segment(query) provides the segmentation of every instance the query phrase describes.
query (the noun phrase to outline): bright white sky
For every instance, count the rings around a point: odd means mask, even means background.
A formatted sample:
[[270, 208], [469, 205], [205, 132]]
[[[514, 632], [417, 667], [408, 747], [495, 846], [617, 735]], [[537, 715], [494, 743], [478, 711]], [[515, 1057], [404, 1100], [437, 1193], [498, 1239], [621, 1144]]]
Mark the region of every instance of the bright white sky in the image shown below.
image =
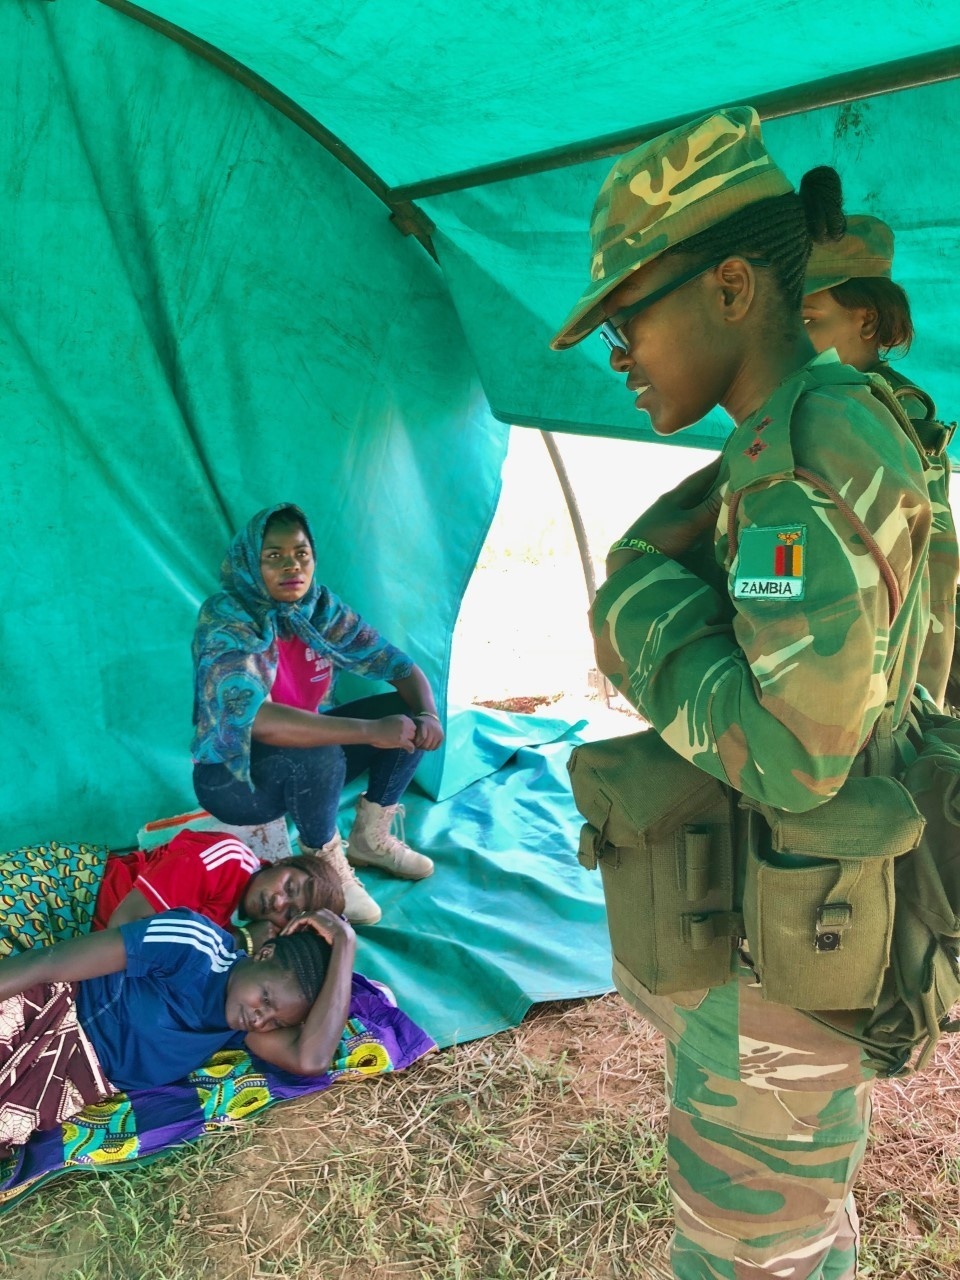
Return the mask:
[[[555, 470], [539, 431], [513, 427], [497, 514], [464, 601], [454, 643], [449, 700], [459, 705], [477, 699], [587, 692], [587, 673], [595, 664], [586, 620], [587, 592], [574, 534]], [[619, 441], [558, 434], [556, 438], [573, 486], [589, 540], [597, 582], [601, 582], [606, 549], [662, 493], [711, 459], [710, 452], [675, 446]]]

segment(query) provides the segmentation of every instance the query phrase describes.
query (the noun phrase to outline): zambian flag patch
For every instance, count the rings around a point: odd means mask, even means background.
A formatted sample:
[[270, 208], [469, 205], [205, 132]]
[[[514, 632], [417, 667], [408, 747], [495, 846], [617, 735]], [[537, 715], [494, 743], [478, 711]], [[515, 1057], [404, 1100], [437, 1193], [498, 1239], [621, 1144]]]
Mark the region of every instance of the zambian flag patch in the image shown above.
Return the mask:
[[744, 529], [740, 534], [737, 560], [734, 564], [734, 599], [802, 599], [804, 595], [806, 525], [785, 525], [775, 527], [757, 526]]

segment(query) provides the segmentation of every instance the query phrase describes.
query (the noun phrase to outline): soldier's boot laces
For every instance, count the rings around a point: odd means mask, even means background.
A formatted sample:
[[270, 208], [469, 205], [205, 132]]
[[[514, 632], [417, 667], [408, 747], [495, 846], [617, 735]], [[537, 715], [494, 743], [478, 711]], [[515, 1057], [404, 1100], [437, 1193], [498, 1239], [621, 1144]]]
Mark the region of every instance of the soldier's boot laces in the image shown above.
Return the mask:
[[[404, 809], [401, 804], [382, 806], [362, 795], [358, 801], [357, 812], [348, 847], [348, 859], [355, 866], [377, 867], [401, 879], [419, 880], [430, 876], [434, 870], [434, 863], [430, 858], [412, 849], [405, 843], [403, 825]], [[396, 821], [401, 835], [394, 835], [392, 829]]]

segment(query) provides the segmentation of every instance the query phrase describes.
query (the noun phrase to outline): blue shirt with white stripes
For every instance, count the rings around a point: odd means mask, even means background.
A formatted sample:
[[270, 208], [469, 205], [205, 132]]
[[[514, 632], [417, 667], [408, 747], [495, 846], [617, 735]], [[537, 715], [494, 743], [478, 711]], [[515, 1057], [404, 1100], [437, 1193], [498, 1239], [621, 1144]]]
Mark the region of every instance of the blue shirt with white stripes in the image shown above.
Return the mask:
[[76, 983], [78, 1017], [110, 1082], [122, 1090], [169, 1084], [201, 1066], [216, 1050], [243, 1043], [245, 1033], [228, 1028], [225, 1018], [226, 993], [230, 971], [238, 956], [231, 936], [206, 918], [183, 907], [120, 926], [128, 959], [125, 970]]

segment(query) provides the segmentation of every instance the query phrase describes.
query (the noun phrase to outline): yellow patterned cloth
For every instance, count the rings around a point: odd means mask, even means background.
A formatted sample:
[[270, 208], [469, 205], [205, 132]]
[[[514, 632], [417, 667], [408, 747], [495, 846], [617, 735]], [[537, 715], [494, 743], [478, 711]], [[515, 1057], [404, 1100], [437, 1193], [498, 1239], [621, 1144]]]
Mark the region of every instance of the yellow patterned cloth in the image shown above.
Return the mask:
[[104, 845], [85, 843], [71, 844], [52, 841], [45, 845], [27, 846], [0, 854], [0, 959], [39, 946], [49, 945], [88, 933], [109, 850]]

